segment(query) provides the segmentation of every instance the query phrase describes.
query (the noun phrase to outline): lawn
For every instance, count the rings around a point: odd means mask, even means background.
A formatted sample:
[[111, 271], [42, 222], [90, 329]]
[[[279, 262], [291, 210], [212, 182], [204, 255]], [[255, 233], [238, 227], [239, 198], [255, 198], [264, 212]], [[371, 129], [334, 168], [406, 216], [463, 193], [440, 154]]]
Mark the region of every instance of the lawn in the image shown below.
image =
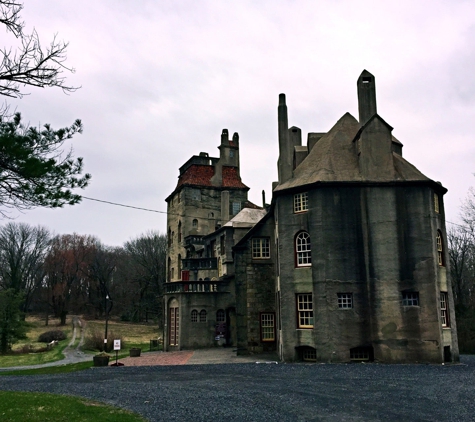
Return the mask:
[[105, 422], [141, 422], [146, 421], [142, 417], [126, 410], [116, 408], [86, 399], [59, 395], [41, 393], [7, 392], [0, 391], [0, 420], [3, 422], [15, 422], [19, 421], [38, 422], [46, 422], [50, 421], [59, 422], [92, 422], [96, 421]]
[[[72, 339], [72, 324], [69, 318], [65, 326], [59, 326], [59, 319], [54, 319], [50, 317], [48, 326], [44, 326], [44, 318], [40, 318], [35, 316], [28, 316], [27, 321], [30, 325], [30, 329], [27, 335], [28, 338], [17, 343], [13, 347], [13, 352], [20, 350], [29, 344], [33, 349], [38, 349], [46, 345], [37, 341], [40, 334], [52, 330], [60, 329], [66, 333], [67, 339], [59, 342], [58, 346], [49, 351], [38, 353], [13, 353], [2, 356], [0, 354], [0, 367], [8, 367], [33, 365], [51, 362], [61, 360], [63, 356], [62, 352]], [[146, 324], [141, 324], [125, 322], [121, 322], [112, 320], [108, 324], [108, 339], [110, 343], [115, 339], [122, 339], [120, 357], [127, 356], [130, 348], [135, 347], [139, 347], [144, 352], [149, 350], [151, 338], [155, 340], [159, 337], [157, 325], [152, 323]], [[91, 320], [86, 322], [85, 331], [86, 339], [95, 333], [99, 338], [100, 345], [102, 345], [105, 328], [105, 321]], [[78, 332], [74, 346], [77, 345], [80, 339], [80, 332]], [[92, 348], [89, 351], [92, 354], [99, 351]], [[88, 352], [84, 347], [83, 351]]]

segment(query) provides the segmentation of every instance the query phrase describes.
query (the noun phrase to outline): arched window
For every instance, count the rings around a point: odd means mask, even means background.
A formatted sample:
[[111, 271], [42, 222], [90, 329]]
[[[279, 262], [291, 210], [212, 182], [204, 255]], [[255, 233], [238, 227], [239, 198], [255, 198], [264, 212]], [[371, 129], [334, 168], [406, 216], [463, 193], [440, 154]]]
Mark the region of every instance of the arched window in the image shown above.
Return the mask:
[[168, 246], [172, 245], [171, 244], [171, 229], [169, 226], [168, 233], [168, 240], [167, 238], [168, 242]]
[[196, 310], [192, 310], [191, 315], [191, 322], [196, 323], [194, 322], [198, 322], [198, 311]]
[[181, 279], [182, 263], [181, 254], [178, 254], [178, 263], [177, 265], [178, 269], [178, 273], [177, 275], [179, 279]]
[[311, 248], [310, 237], [308, 233], [304, 231], [297, 233], [295, 240], [296, 267], [311, 266]]
[[441, 266], [445, 266], [444, 252], [444, 248], [442, 236], [441, 232], [438, 229], [437, 234], [436, 241], [437, 245], [438, 265]]
[[193, 219], [192, 224], [193, 228], [197, 228], [198, 226], [198, 221], [197, 219]]
[[206, 322], [207, 318], [207, 315], [206, 310], [201, 310], [199, 316], [199, 321], [202, 322]]
[[216, 314], [216, 322], [220, 323], [221, 322], [225, 322], [225, 311], [223, 309], [219, 309]]
[[182, 239], [182, 226], [181, 221], [179, 221], [178, 226], [178, 242], [181, 243]]

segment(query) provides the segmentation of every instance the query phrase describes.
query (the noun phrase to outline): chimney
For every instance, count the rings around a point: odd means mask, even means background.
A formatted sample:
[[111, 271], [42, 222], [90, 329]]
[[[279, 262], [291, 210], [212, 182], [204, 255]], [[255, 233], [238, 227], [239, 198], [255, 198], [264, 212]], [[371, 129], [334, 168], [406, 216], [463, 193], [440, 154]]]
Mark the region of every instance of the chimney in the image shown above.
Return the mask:
[[292, 171], [293, 147], [290, 151], [289, 142], [288, 118], [285, 94], [279, 94], [278, 117], [278, 125], [279, 147], [278, 170], [278, 175], [279, 183], [282, 183], [288, 180], [292, 177]]
[[364, 126], [364, 125], [371, 117], [377, 113], [376, 100], [375, 78], [372, 74], [365, 70], [364, 70], [358, 79], [357, 84], [358, 97], [359, 119], [360, 126]]

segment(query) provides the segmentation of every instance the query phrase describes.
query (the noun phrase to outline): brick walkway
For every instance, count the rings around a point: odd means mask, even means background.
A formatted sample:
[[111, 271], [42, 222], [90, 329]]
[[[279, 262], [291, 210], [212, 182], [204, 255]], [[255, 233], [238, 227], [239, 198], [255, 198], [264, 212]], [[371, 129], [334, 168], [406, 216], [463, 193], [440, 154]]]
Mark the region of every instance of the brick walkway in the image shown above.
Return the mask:
[[[144, 366], [167, 365], [184, 365], [207, 364], [242, 363], [264, 363], [275, 362], [277, 357], [271, 354], [263, 355], [259, 355], [237, 356], [236, 351], [231, 348], [214, 348], [210, 349], [200, 349], [192, 351], [162, 352], [150, 352], [142, 353], [140, 357], [128, 357], [118, 360], [126, 366]], [[112, 357], [110, 363], [116, 363]]]
[[[194, 352], [192, 351], [179, 351], [177, 352], [155, 352], [145, 353], [138, 357], [128, 357], [118, 360], [126, 366], [145, 366], [168, 365], [185, 365], [192, 356]], [[115, 359], [111, 359], [111, 363], [115, 363]]]

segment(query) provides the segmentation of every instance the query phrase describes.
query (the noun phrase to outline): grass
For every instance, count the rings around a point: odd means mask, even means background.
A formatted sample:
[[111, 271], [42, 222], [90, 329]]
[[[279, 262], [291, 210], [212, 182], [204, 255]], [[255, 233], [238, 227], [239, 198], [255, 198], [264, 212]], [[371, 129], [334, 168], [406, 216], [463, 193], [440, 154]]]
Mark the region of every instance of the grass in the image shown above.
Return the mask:
[[49, 375], [67, 373], [79, 371], [88, 369], [92, 367], [93, 363], [92, 358], [91, 361], [82, 362], [74, 364], [61, 365], [41, 368], [34, 369], [30, 369], [20, 370], [22, 369], [7, 371], [0, 371], [0, 376], [7, 376], [14, 375], [12, 376], [21, 375]]
[[143, 422], [146, 420], [138, 415], [125, 410], [116, 408], [86, 399], [59, 395], [40, 393], [6, 392], [0, 392], [0, 420], [3, 422], [21, 421], [26, 420], [29, 422], [47, 422], [51, 421], [58, 422], [127, 422]]
[[[50, 351], [39, 353], [29, 353], [21, 354], [13, 353], [8, 355], [0, 356], [0, 368], [20, 366], [34, 365], [57, 361], [63, 359], [62, 352], [71, 340], [72, 334], [72, 325], [68, 319], [66, 326], [59, 326], [59, 320], [50, 318], [50, 324], [45, 327], [43, 318], [32, 316], [28, 316], [27, 321], [30, 325], [30, 329], [27, 335], [28, 338], [19, 342], [14, 345], [13, 350], [18, 350], [27, 345], [31, 345], [35, 350], [46, 345], [46, 344], [37, 342], [38, 336], [44, 332], [56, 329], [61, 329], [66, 333], [67, 339], [59, 342], [59, 345]], [[148, 351], [150, 346], [150, 339], [157, 339], [159, 335], [156, 324], [141, 324], [113, 321], [109, 321], [108, 329], [109, 333], [114, 333], [122, 338], [125, 343], [118, 355], [121, 358], [128, 356], [130, 348], [135, 347], [141, 348], [143, 352]], [[92, 366], [92, 358], [90, 362], [85, 362], [90, 366], [63, 365], [59, 367], [44, 368], [40, 369], [47, 372], [36, 372], [40, 370], [30, 370], [36, 374], [43, 373], [47, 374], [65, 372], [69, 372], [86, 368]], [[93, 320], [86, 322], [85, 335], [96, 330], [102, 333], [105, 331], [105, 322]], [[79, 339], [79, 334], [78, 332], [74, 346], [78, 345]], [[27, 375], [30, 371], [23, 370], [20, 374]], [[115, 352], [111, 352], [112, 359], [115, 358]], [[109, 341], [113, 341], [113, 338], [109, 336]], [[7, 374], [12, 374], [11, 370]]]

